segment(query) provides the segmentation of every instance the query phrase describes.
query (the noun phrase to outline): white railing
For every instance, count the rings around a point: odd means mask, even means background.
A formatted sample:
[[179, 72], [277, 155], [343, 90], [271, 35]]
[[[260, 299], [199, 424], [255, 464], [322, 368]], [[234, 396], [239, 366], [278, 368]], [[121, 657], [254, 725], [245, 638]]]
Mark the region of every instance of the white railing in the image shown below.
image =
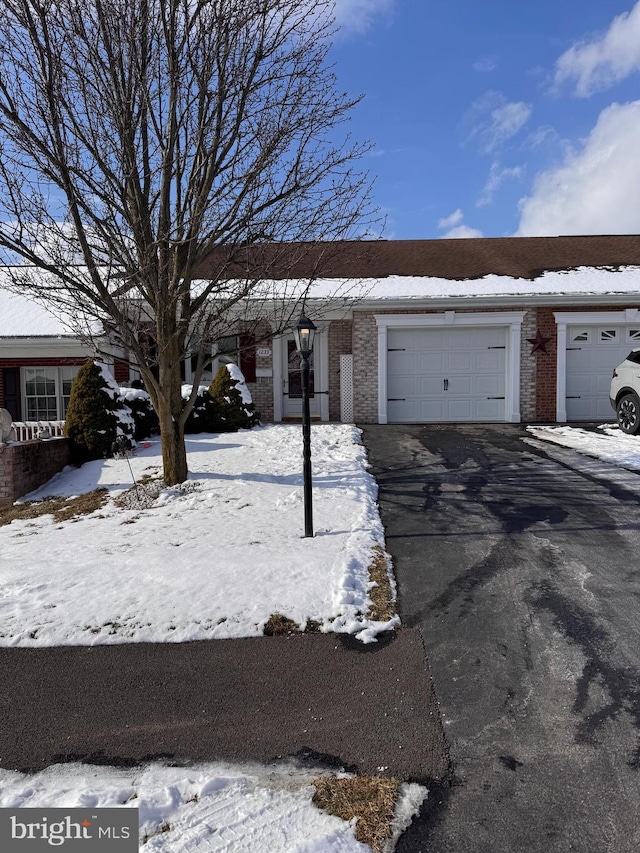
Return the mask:
[[22, 442], [47, 437], [63, 437], [64, 421], [43, 421], [31, 422], [13, 422], [12, 426], [15, 431], [17, 441]]

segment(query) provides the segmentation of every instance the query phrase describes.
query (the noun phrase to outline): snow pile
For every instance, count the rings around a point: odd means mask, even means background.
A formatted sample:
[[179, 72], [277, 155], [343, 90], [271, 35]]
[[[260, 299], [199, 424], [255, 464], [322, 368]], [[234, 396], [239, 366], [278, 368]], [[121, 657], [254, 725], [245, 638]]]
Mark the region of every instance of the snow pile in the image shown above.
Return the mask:
[[[354, 825], [316, 809], [311, 801], [314, 792], [311, 772], [290, 766], [265, 768], [257, 766], [235, 768], [219, 764], [208, 764], [185, 768], [175, 768], [154, 764], [128, 770], [70, 764], [52, 766], [37, 774], [29, 775], [0, 770], [0, 806], [15, 808], [92, 808], [111, 807], [138, 808], [141, 850], [171, 853], [273, 853], [365, 853], [371, 849], [356, 841]], [[415, 812], [415, 792], [407, 791], [410, 810]]]
[[253, 401], [250, 392], [247, 387], [244, 376], [239, 367], [234, 364], [227, 364], [226, 366], [232, 380], [236, 380], [236, 388], [240, 393], [244, 404], [249, 406]]
[[567, 426], [531, 426], [527, 428], [528, 432], [537, 438], [566, 447], [574, 449], [584, 454], [630, 470], [640, 471], [640, 436], [625, 435], [617, 426], [609, 424], [600, 425], [597, 432], [580, 428]]
[[385, 623], [368, 621], [370, 580], [368, 570], [375, 547], [385, 544], [376, 502], [377, 486], [367, 469], [366, 455], [357, 428], [346, 425], [319, 425], [312, 427], [314, 538], [303, 538], [302, 428], [292, 425], [272, 425], [231, 434], [200, 434], [186, 437], [191, 480], [178, 487], [160, 489], [157, 499], [135, 500], [132, 478], [158, 478], [162, 467], [158, 438], [139, 449], [133, 458], [97, 460], [78, 468], [67, 468], [25, 501], [51, 496], [75, 496], [102, 486], [115, 499], [126, 491], [132, 500], [122, 508], [113, 499], [97, 513], [55, 524], [51, 516], [15, 521], [0, 528], [0, 646], [87, 645], [130, 642], [171, 642], [261, 635], [269, 617], [278, 612], [303, 627], [312, 619], [325, 631], [349, 632], [366, 642], [398, 623], [397, 617]]
[[109, 366], [100, 361], [94, 360], [94, 364], [99, 370], [104, 383], [104, 391], [113, 401], [117, 401], [118, 405], [113, 412], [118, 422], [117, 429], [117, 435], [122, 436], [133, 436], [135, 429], [135, 423], [131, 412], [128, 406], [124, 405], [119, 387], [110, 371]]

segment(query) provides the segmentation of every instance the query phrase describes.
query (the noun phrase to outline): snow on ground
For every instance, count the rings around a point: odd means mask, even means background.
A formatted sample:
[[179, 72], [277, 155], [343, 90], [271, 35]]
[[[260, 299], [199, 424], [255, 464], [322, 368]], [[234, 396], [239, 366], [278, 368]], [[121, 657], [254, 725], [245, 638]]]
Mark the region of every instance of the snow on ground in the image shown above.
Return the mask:
[[[157, 763], [131, 769], [98, 767], [76, 764], [54, 765], [39, 773], [28, 775], [0, 769], [0, 808], [139, 808], [140, 849], [149, 853], [325, 853], [364, 853], [371, 848], [355, 840], [355, 826], [315, 808], [311, 802], [314, 791], [311, 781], [321, 773], [288, 765], [231, 767], [221, 764], [202, 764], [187, 768], [168, 767]], [[426, 795], [426, 789], [417, 785], [403, 785], [395, 819], [394, 834], [385, 849], [391, 852], [400, 833], [410, 822]]]
[[[369, 568], [374, 546], [385, 544], [376, 502], [377, 486], [369, 473], [358, 429], [345, 425], [312, 426], [314, 538], [303, 539], [302, 438], [299, 426], [274, 425], [231, 434], [204, 434], [187, 437], [190, 478], [186, 484], [159, 492], [148, 508], [137, 508], [133, 480], [161, 474], [160, 441], [139, 448], [133, 458], [90, 462], [78, 469], [69, 467], [23, 501], [55, 496], [76, 496], [100, 487], [109, 490], [109, 504], [91, 515], [56, 524], [50, 515], [0, 526], [0, 645], [19, 646], [179, 641], [259, 635], [271, 613], [280, 612], [302, 625], [314, 618], [327, 630], [355, 633], [366, 642], [396, 623], [372, 623], [363, 617], [369, 602]], [[139, 807], [142, 850], [172, 853], [356, 853], [370, 849], [355, 840], [355, 827], [312, 806], [314, 772], [289, 766], [239, 768], [215, 763], [180, 769], [155, 763], [128, 770], [74, 764], [53, 766], [33, 775], [0, 769], [0, 807]], [[421, 786], [404, 784], [389, 852], [427, 794]], [[127, 496], [127, 508], [118, 507], [113, 498]]]
[[572, 426], [530, 426], [526, 429], [535, 437], [555, 444], [574, 449], [585, 455], [625, 468], [636, 471], [640, 471], [640, 436], [625, 435], [617, 426], [609, 424], [602, 424], [594, 431]]
[[376, 504], [377, 486], [369, 472], [358, 429], [347, 425], [313, 425], [312, 434], [314, 538], [303, 538], [302, 435], [298, 425], [272, 425], [236, 433], [187, 436], [190, 479], [179, 487], [163, 489], [148, 509], [120, 508], [112, 500], [146, 475], [161, 475], [160, 440], [138, 450], [134, 458], [93, 461], [77, 469], [69, 467], [24, 500], [37, 500], [49, 496], [75, 496], [103, 486], [112, 498], [99, 512], [57, 524], [50, 515], [0, 526], [0, 646], [87, 645], [130, 642], [170, 642], [260, 635], [268, 618], [277, 611], [304, 627], [310, 618], [321, 623], [322, 630], [355, 633], [364, 641], [374, 641], [376, 633], [393, 625], [366, 620], [370, 585], [368, 570], [374, 546], [384, 544], [383, 529]]

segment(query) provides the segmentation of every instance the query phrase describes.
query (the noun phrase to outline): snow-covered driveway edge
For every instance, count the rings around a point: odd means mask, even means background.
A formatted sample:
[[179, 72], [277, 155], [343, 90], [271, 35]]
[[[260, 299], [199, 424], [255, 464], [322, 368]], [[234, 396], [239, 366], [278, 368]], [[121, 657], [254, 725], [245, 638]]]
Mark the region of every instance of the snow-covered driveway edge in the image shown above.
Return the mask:
[[[196, 848], [204, 853], [338, 853], [365, 853], [369, 848], [355, 840], [355, 825], [318, 810], [312, 803], [314, 779], [328, 772], [319, 768], [302, 768], [291, 761], [269, 766], [254, 765], [232, 766], [220, 763], [199, 764], [188, 767], [171, 767], [156, 763], [129, 769], [73, 764], [53, 765], [38, 773], [29, 775], [0, 769], [0, 806], [7, 808], [101, 808], [108, 807], [139, 808], [140, 849], [168, 853], [192, 853]], [[400, 836], [418, 812], [428, 793], [422, 785], [404, 783], [401, 787], [390, 837], [383, 848], [383, 853], [392, 853]]]
[[17, 646], [86, 645], [134, 642], [181, 642], [191, 640], [259, 636], [270, 617], [278, 612], [303, 628], [312, 620], [322, 631], [348, 632], [367, 643], [399, 624], [397, 615], [384, 623], [368, 618], [372, 582], [368, 571], [376, 549], [384, 548], [384, 532], [377, 505], [377, 484], [370, 472], [359, 430], [352, 425], [322, 424], [312, 427], [314, 538], [303, 538], [302, 437], [299, 425], [271, 425], [237, 433], [188, 435], [189, 481], [180, 487], [162, 489], [149, 508], [120, 507], [113, 501], [142, 479], [160, 475], [161, 463], [159, 439], [139, 449], [133, 458], [101, 460], [66, 469], [24, 500], [39, 500], [49, 496], [74, 496], [100, 488], [107, 489], [111, 500], [96, 513], [56, 523], [51, 515], [15, 521], [0, 528], [0, 645]]

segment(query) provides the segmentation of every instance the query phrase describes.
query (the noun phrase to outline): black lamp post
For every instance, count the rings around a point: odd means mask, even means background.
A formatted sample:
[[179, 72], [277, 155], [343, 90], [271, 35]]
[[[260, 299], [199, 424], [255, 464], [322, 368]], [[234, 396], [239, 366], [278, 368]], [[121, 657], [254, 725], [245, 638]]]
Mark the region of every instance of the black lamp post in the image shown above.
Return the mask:
[[302, 315], [294, 332], [296, 345], [301, 357], [302, 415], [303, 439], [303, 465], [305, 537], [313, 537], [312, 502], [311, 457], [310, 437], [311, 439], [309, 399], [309, 382], [310, 370], [309, 359], [313, 350], [313, 344], [316, 327], [311, 320]]

